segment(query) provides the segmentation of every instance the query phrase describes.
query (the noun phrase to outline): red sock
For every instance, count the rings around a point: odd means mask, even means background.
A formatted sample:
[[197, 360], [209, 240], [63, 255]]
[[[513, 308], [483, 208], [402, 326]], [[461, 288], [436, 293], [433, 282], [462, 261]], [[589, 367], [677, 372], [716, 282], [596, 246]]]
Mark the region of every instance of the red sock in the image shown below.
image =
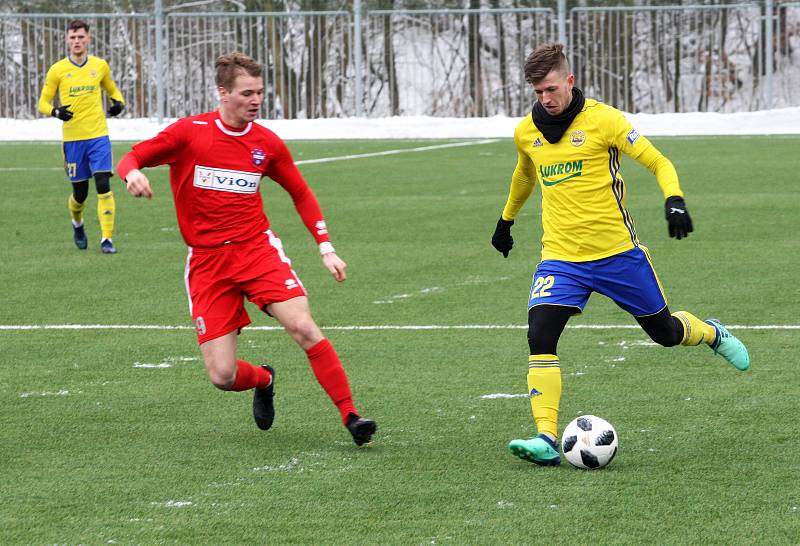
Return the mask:
[[230, 389], [232, 391], [243, 391], [255, 388], [263, 388], [269, 385], [272, 379], [270, 372], [261, 366], [255, 366], [243, 360], [237, 360], [236, 364], [237, 368], [234, 382]]
[[327, 339], [323, 339], [307, 351], [307, 355], [314, 373], [319, 383], [337, 407], [345, 424], [347, 417], [350, 413], [358, 414], [354, 405], [346, 373], [334, 348]]

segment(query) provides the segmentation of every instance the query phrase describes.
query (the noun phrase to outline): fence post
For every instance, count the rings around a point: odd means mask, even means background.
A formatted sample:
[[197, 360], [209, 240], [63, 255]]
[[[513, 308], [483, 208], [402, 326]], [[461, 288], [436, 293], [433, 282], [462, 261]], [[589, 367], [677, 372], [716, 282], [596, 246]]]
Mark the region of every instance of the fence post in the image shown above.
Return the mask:
[[162, 75], [168, 74], [163, 57], [164, 46], [163, 41], [164, 13], [162, 0], [155, 0], [156, 61], [156, 95], [157, 119], [159, 124], [163, 123], [164, 113], [164, 83]]
[[557, 12], [557, 16], [558, 38], [559, 43], [564, 44], [566, 51], [568, 48], [566, 33], [566, 23], [567, 11], [566, 0], [558, 0]]
[[765, 18], [766, 28], [764, 50], [766, 84], [766, 105], [767, 109], [772, 109], [773, 105], [773, 63], [775, 58], [775, 54], [773, 41], [773, 0], [766, 0], [765, 5]]
[[362, 59], [361, 55], [362, 51], [362, 33], [361, 15], [362, 13], [361, 0], [354, 0], [354, 44], [355, 96], [355, 117], [361, 117], [363, 113], [363, 91], [362, 68]]

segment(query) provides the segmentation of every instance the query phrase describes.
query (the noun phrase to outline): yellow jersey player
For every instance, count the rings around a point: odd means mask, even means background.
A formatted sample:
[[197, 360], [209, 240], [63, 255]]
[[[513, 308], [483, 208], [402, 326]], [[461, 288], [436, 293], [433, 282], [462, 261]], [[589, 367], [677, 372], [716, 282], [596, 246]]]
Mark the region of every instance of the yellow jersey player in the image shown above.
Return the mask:
[[552, 43], [539, 46], [525, 61], [525, 78], [533, 87], [537, 98], [531, 114], [518, 125], [514, 134], [519, 159], [512, 176], [509, 195], [492, 239], [492, 245], [506, 257], [513, 246], [510, 226], [538, 180], [542, 195], [542, 258], [534, 275], [528, 303], [528, 388], [537, 435], [531, 438], [511, 440], [508, 447], [514, 455], [544, 467], [561, 463], [557, 442], [561, 381], [557, 342], [570, 316], [581, 313], [592, 291], [605, 295], [633, 316], [653, 341], [665, 347], [707, 345], [740, 371], [749, 368], [749, 357], [745, 346], [715, 319], [703, 321], [686, 311], [671, 313], [646, 247], [640, 243], [631, 214], [626, 207], [626, 186], [620, 171], [620, 153], [626, 154], [653, 172], [664, 196], [669, 235], [680, 240], [693, 230], [674, 166], [614, 108], [584, 96], [577, 87], [561, 45]]
[[[79, 249], [87, 249], [87, 241], [83, 221], [83, 212], [88, 192], [88, 178], [94, 176], [98, 200], [97, 210], [101, 229], [101, 241], [100, 248], [103, 253], [112, 254], [116, 252], [112, 239], [115, 217], [115, 204], [113, 194], [110, 189], [110, 178], [112, 174], [112, 155], [105, 116], [102, 105], [102, 90], [106, 90], [110, 103], [107, 112], [108, 116], [117, 116], [124, 108], [123, 97], [112, 78], [109, 66], [104, 60], [87, 54], [90, 37], [88, 24], [80, 19], [69, 22], [66, 41], [69, 51], [67, 57], [52, 65], [48, 71], [39, 102], [39, 110], [43, 113], [63, 120], [63, 151], [66, 173], [74, 187], [67, 203], [72, 220], [74, 240]], [[54, 107], [52, 102], [58, 92], [60, 106]]]

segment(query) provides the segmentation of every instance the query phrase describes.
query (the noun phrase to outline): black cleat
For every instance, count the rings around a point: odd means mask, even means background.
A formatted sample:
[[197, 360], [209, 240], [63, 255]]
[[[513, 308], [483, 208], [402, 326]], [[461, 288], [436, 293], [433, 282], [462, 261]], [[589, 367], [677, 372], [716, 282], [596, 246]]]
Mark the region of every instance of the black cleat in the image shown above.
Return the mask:
[[84, 250], [88, 247], [88, 243], [83, 224], [79, 226], [73, 226], [74, 242], [78, 249]]
[[351, 412], [348, 416], [346, 426], [353, 438], [353, 440], [357, 446], [362, 446], [371, 443], [371, 438], [377, 429], [377, 425], [375, 421], [361, 417]]
[[273, 401], [274, 395], [275, 372], [271, 366], [267, 365], [261, 366], [270, 372], [272, 377], [270, 384], [264, 388], [254, 390], [253, 407], [253, 415], [255, 422], [259, 429], [264, 430], [270, 429], [273, 423], [275, 414]]
[[115, 254], [117, 251], [113, 244], [112, 240], [108, 238], [104, 238], [106, 239], [102, 239], [100, 246], [102, 253], [107, 254]]

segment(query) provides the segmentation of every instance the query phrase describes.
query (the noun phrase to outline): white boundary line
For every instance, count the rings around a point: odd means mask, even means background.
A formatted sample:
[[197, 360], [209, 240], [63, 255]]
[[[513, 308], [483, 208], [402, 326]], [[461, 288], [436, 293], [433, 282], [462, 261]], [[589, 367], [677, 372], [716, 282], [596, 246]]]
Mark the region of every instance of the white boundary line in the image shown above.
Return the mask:
[[403, 149], [398, 149], [367, 153], [342, 156], [294, 161], [298, 165], [321, 163], [337, 161], [399, 154], [460, 147], [487, 144], [498, 142], [501, 139], [483, 139], [474, 141], [460, 142]]
[[[399, 331], [466, 330], [516, 330], [527, 329], [527, 325], [509, 325], [475, 324], [473, 325], [350, 325], [321, 327], [322, 330], [341, 331], [381, 331], [392, 330]], [[53, 330], [193, 330], [194, 326], [186, 325], [162, 325], [80, 324], [43, 324], [41, 325], [0, 325], [0, 331]], [[726, 325], [727, 328], [738, 330], [800, 330], [800, 325]], [[591, 324], [585, 325], [567, 325], [568, 329], [608, 330], [633, 329], [640, 329], [639, 325]], [[250, 326], [246, 330], [263, 331], [283, 331], [281, 326]]]
[[5, 172], [30, 171], [65, 171], [64, 167], [0, 167], [0, 171]]

